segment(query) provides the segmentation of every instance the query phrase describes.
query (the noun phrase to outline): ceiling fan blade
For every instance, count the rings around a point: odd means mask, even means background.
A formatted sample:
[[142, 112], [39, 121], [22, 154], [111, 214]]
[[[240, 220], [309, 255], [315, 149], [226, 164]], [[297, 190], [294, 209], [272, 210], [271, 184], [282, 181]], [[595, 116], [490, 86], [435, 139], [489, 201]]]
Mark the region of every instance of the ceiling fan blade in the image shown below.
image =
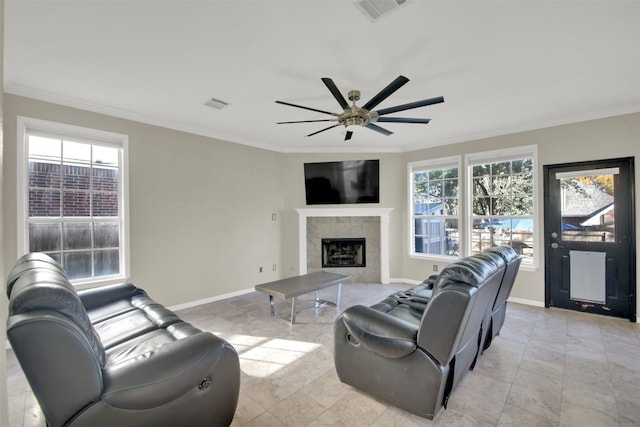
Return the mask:
[[368, 123], [365, 127], [380, 133], [386, 136], [393, 134], [393, 132], [391, 132], [383, 128], [372, 123]]
[[346, 110], [350, 108], [348, 103], [335, 84], [331, 78], [325, 78], [327, 77], [321, 79], [333, 95], [343, 109]]
[[374, 121], [378, 122], [397, 123], [408, 123], [427, 124], [429, 123], [431, 119], [415, 118], [409, 118], [389, 117], [379, 117]]
[[362, 108], [370, 111], [376, 106], [401, 87], [410, 80], [402, 75], [397, 78], [365, 104]]
[[325, 122], [336, 121], [336, 119], [322, 119], [318, 120], [312, 120], [296, 121], [292, 121], [278, 122], [275, 124], [285, 124], [304, 123], [321, 122]]
[[376, 112], [379, 116], [411, 109], [444, 102], [444, 97], [435, 97], [437, 98], [432, 98], [414, 102], [378, 110]]
[[346, 141], [350, 140], [353, 134], [353, 131], [346, 131], [345, 137], [344, 141]]
[[294, 104], [286, 102], [280, 101], [275, 101], [276, 103], [284, 105], [290, 106], [307, 110], [337, 116], [338, 114], [326, 111], [304, 106]]
[[315, 132], [305, 136], [308, 136], [306, 137], [312, 136], [330, 129], [335, 127], [340, 126], [340, 124], [336, 124], [334, 125], [333, 125]]

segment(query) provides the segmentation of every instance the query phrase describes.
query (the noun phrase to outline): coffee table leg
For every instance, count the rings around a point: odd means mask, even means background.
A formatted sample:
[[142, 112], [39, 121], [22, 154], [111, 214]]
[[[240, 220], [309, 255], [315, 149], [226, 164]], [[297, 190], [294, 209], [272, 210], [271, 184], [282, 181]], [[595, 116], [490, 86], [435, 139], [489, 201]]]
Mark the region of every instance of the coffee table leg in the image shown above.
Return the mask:
[[291, 313], [291, 324], [295, 323], [295, 297], [292, 298]]
[[271, 295], [269, 295], [269, 300], [271, 315], [274, 316], [275, 316], [275, 306], [274, 297]]

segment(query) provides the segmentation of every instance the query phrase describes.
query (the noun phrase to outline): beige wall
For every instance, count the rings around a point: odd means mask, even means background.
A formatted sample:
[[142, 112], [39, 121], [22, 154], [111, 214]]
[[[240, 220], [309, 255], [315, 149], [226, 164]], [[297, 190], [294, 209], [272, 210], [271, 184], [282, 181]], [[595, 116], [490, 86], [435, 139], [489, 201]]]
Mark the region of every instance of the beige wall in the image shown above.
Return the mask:
[[[280, 272], [272, 270], [272, 265], [281, 266], [281, 222], [284, 196], [281, 187], [281, 154], [152, 126], [5, 94], [5, 155], [7, 159], [3, 194], [5, 219], [4, 262], [10, 266], [16, 259], [16, 115], [127, 134], [129, 136], [131, 281], [149, 292], [153, 298], [167, 305], [183, 304], [252, 288], [256, 283], [277, 279]], [[277, 220], [272, 222], [272, 213], [276, 213]], [[264, 267], [264, 273], [259, 273], [259, 266]]]
[[[640, 114], [632, 114], [548, 128], [445, 146], [405, 153], [404, 158], [405, 169], [408, 162], [519, 146], [538, 145], [539, 192], [538, 196], [540, 212], [539, 221], [541, 232], [543, 228], [542, 214], [543, 190], [542, 169], [544, 165], [622, 157], [632, 157], [640, 155]], [[544, 304], [544, 250], [540, 254], [540, 267], [535, 271], [520, 271], [512, 293], [512, 297]], [[403, 266], [405, 278], [420, 280], [431, 273], [433, 262], [413, 259], [405, 255]], [[636, 189], [640, 181], [640, 172], [636, 172]], [[409, 234], [404, 232], [406, 240]], [[635, 209], [640, 215], [640, 209]]]

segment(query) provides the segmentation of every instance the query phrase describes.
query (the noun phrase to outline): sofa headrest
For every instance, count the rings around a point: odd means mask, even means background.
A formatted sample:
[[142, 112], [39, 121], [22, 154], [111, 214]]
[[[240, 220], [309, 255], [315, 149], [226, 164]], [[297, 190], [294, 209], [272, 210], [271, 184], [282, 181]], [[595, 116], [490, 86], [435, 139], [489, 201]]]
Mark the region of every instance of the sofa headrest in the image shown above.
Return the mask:
[[52, 311], [63, 315], [77, 325], [84, 334], [92, 348], [101, 366], [105, 365], [105, 355], [103, 346], [76, 291], [62, 272], [46, 269], [31, 269], [20, 276], [14, 283], [9, 302], [9, 316], [17, 315], [32, 312]]
[[482, 257], [475, 255], [454, 262], [446, 266], [439, 275], [434, 286], [434, 291], [450, 282], [459, 282], [474, 286], [480, 286], [485, 280], [496, 272], [500, 267], [504, 267], [504, 261], [500, 264], [496, 263], [496, 259], [492, 257]]
[[512, 248], [507, 246], [495, 246], [485, 250], [484, 253], [494, 253], [500, 255], [508, 265], [510, 263], [519, 257], [518, 253]]
[[29, 253], [21, 257], [16, 263], [9, 273], [6, 282], [6, 288], [7, 296], [9, 299], [15, 282], [15, 281], [27, 272], [35, 269], [39, 269], [56, 271], [60, 273], [66, 278], [66, 275], [59, 263], [49, 256], [43, 253], [33, 252], [35, 253]]

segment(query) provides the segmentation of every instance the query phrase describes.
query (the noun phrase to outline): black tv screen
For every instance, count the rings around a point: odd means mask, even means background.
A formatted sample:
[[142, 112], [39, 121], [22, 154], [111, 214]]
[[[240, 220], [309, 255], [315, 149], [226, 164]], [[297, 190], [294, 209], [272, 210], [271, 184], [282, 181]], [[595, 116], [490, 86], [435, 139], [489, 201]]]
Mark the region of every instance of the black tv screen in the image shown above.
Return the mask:
[[304, 163], [306, 205], [333, 204], [379, 203], [379, 160], [357, 160], [355, 161], [345, 161], [310, 163]]

